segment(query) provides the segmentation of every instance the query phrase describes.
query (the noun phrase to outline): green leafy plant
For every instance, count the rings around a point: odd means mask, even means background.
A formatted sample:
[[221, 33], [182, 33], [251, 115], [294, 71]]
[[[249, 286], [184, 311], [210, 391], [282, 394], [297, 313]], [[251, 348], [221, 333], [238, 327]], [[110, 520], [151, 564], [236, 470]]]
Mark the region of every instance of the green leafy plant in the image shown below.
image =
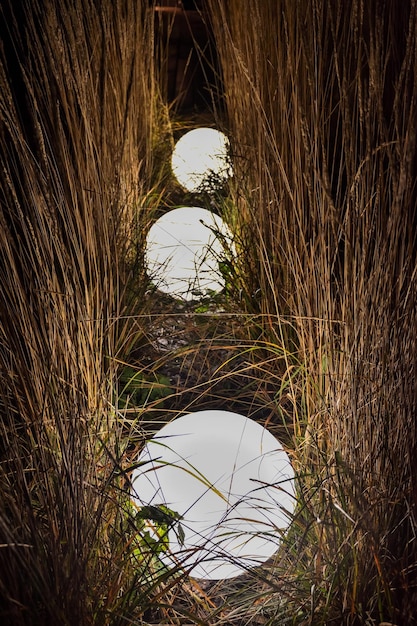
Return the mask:
[[131, 407], [142, 408], [156, 401], [160, 407], [164, 404], [161, 401], [172, 393], [172, 387], [168, 377], [162, 374], [156, 372], [152, 375], [146, 374], [142, 371], [136, 369], [132, 366], [125, 366], [122, 371], [118, 379], [120, 390], [118, 394], [118, 404], [120, 409]]
[[[144, 544], [157, 554], [165, 552], [169, 547], [168, 531], [175, 526], [175, 530], [180, 546], [184, 543], [185, 534], [180, 522], [181, 516], [176, 512], [163, 505], [154, 506], [150, 505], [141, 507], [135, 515], [135, 524], [139, 531], [140, 539]], [[152, 529], [157, 537], [152, 537], [149, 528], [146, 522], [152, 523]]]

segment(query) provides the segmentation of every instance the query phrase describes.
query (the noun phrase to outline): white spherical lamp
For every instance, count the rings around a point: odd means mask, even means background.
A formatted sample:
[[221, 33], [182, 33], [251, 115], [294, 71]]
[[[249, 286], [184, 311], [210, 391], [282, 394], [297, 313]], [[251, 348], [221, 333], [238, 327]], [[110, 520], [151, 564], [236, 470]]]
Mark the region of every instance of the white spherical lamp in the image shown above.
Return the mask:
[[219, 268], [219, 261], [225, 258], [225, 247], [231, 247], [232, 235], [224, 221], [212, 212], [199, 207], [180, 207], [166, 213], [154, 223], [149, 232], [146, 243], [146, 264], [149, 277], [159, 290], [185, 300], [190, 300], [221, 291], [224, 287], [224, 280]]
[[164, 426], [146, 445], [139, 457], [140, 466], [134, 471], [132, 479], [132, 498], [138, 507], [164, 505], [180, 516], [181, 538], [174, 524], [169, 532], [169, 550], [161, 556], [167, 566], [181, 566], [195, 578], [218, 580], [235, 577], [250, 569], [263, 563], [277, 551], [283, 531], [288, 527], [295, 503], [294, 473], [289, 458], [276, 438], [258, 423], [236, 413], [220, 410], [206, 410], [182, 416]]
[[188, 132], [179, 139], [174, 148], [171, 162], [173, 174], [183, 188], [190, 192], [213, 191], [220, 186], [230, 177], [232, 172], [229, 159], [229, 141], [223, 133], [215, 129], [209, 128], [197, 128]]

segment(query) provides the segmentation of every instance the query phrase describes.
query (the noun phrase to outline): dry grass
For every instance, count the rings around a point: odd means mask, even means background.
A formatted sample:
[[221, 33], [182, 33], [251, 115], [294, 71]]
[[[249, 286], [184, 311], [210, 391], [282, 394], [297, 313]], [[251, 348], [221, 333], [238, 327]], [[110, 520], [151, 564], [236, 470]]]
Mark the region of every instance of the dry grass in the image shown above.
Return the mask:
[[[261, 313], [266, 337], [279, 345], [296, 346], [299, 361], [305, 364], [292, 389], [296, 414], [296, 447], [300, 471], [313, 471], [313, 477], [305, 481], [313, 519], [323, 519], [311, 537], [308, 590], [313, 580], [319, 599], [311, 597], [310, 624], [334, 617], [335, 623], [385, 619], [412, 624], [415, 600], [415, 496], [416, 394], [414, 372], [416, 364], [415, 330], [416, 292], [415, 276], [416, 132], [416, 2], [405, 2], [400, 15], [392, 3], [353, 1], [343, 5], [321, 1], [248, 3], [209, 1], [222, 67], [233, 150], [236, 217], [244, 251], [236, 272], [246, 293], [248, 311]], [[315, 483], [318, 496], [311, 497]]]
[[[207, 1], [219, 54], [235, 176], [227, 198], [210, 199], [233, 227], [240, 253], [230, 271], [226, 295], [213, 310], [184, 309], [182, 325], [170, 320], [178, 313], [175, 303], [161, 313], [145, 290], [142, 247], [152, 215], [180, 197], [166, 165], [174, 127], [161, 103], [155, 81], [153, 27], [144, 2], [77, 3], [30, 2], [30, 11], [7, 0], [0, 11], [4, 41], [0, 53], [1, 177], [0, 429], [0, 615], [3, 624], [114, 624], [151, 622], [217, 624], [377, 624], [385, 619], [397, 624], [414, 624], [417, 603], [415, 570], [416, 440], [416, 262], [415, 223], [416, 188], [417, 4], [357, 0], [341, 4], [321, 0]], [[132, 568], [132, 553], [136, 554], [134, 519], [126, 498], [126, 472], [146, 430], [182, 411], [216, 405], [241, 411], [263, 422], [288, 445], [299, 476], [299, 509], [284, 545], [274, 562], [240, 580], [208, 587], [155, 575], [152, 555], [142, 553]], [[118, 412], [119, 372], [133, 350], [143, 385], [141, 406]], [[192, 341], [173, 351], [161, 349], [161, 327], [171, 338], [178, 332]], [[173, 377], [165, 389], [158, 376], [166, 370]]]
[[137, 222], [148, 217], [136, 215], [157, 171], [151, 150], [163, 125], [161, 108], [152, 67], [153, 34], [151, 16], [139, 2], [86, 3], [42, 3], [35, 0], [25, 6], [11, 2], [1, 3], [1, 27], [4, 38], [0, 56], [1, 176], [1, 208], [0, 401], [1, 423], [0, 490], [0, 614], [3, 624], [58, 624], [121, 623], [144, 611], [148, 602], [139, 574], [130, 566], [128, 516], [119, 465], [125, 445], [116, 410], [117, 359], [127, 354], [142, 331], [122, 315], [132, 305], [130, 267], [134, 263], [136, 307], [144, 289], [141, 259], [131, 246]]

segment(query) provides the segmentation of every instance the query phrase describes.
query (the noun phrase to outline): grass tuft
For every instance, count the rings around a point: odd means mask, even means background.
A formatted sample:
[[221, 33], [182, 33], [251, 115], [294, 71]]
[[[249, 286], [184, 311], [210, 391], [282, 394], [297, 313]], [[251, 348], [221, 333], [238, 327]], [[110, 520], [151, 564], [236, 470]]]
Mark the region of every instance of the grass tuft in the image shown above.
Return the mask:
[[3, 624], [120, 624], [144, 613], [152, 591], [132, 564], [132, 531], [123, 468], [126, 443], [117, 405], [117, 381], [120, 361], [143, 333], [127, 313], [138, 306], [145, 288], [142, 253], [134, 248], [138, 222], [149, 218], [139, 213], [157, 172], [152, 152], [157, 128], [162, 128], [165, 112], [157, 90], [151, 51], [153, 44], [153, 16], [143, 3], [40, 3], [36, 0], [26, 3], [2, 2], [1, 27], [4, 37], [0, 58], [1, 173], [0, 240], [0, 317], [1, 437], [0, 456], [0, 617]]
[[[306, 562], [294, 555], [301, 576], [307, 578], [308, 606], [305, 618], [296, 623], [373, 623], [390, 620], [394, 623], [414, 623], [415, 587], [415, 417], [415, 273], [416, 251], [415, 238], [416, 170], [415, 137], [416, 49], [416, 3], [405, 2], [400, 15], [390, 3], [351, 1], [342, 7], [323, 1], [245, 3], [210, 0], [209, 5], [222, 68], [227, 113], [232, 143], [235, 184], [232, 193], [244, 253], [238, 259], [237, 272], [246, 291], [243, 300], [249, 313], [258, 314], [265, 338], [293, 354], [301, 365], [290, 386], [294, 409], [294, 454], [306, 503], [301, 516], [309, 531], [301, 534], [302, 545], [309, 545]], [[291, 603], [280, 600], [284, 613]]]

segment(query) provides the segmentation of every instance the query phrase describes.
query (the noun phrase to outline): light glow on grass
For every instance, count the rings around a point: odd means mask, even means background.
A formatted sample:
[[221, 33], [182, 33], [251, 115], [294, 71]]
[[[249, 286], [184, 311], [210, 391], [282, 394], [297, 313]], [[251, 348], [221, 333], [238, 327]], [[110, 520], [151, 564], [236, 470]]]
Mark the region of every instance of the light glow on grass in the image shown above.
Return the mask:
[[207, 191], [213, 191], [224, 183], [231, 175], [231, 168], [229, 160], [229, 141], [223, 133], [215, 129], [209, 128], [198, 128], [188, 132], [179, 139], [175, 146], [172, 156], [172, 170], [180, 185], [190, 192]]
[[132, 473], [133, 499], [139, 507], [164, 505], [181, 516], [181, 540], [174, 521], [169, 533], [169, 552], [163, 554], [162, 559], [169, 566], [180, 564], [196, 578], [217, 580], [238, 576], [248, 569], [263, 563], [277, 551], [282, 533], [288, 527], [295, 502], [294, 473], [288, 457], [278, 440], [257, 422], [238, 414], [221, 410], [206, 410], [182, 416], [164, 426], [146, 445], [139, 457], [140, 466]]
[[208, 210], [197, 207], [180, 207], [165, 214], [154, 223], [148, 234], [146, 246], [146, 260], [149, 277], [161, 291], [186, 300], [195, 299], [213, 292], [220, 292], [224, 287], [224, 281], [219, 269], [219, 261], [225, 257], [224, 242], [231, 246], [232, 236], [227, 226], [221, 218]]

